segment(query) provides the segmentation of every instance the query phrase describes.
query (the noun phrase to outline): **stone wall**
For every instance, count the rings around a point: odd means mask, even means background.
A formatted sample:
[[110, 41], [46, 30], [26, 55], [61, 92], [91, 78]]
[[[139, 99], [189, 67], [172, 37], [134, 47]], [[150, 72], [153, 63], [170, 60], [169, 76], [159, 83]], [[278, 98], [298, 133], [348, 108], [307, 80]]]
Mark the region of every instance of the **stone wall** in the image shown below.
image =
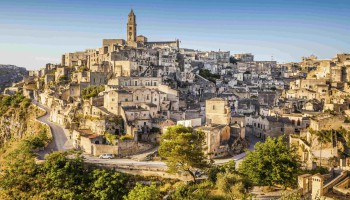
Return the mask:
[[323, 187], [323, 192], [324, 192], [323, 194], [327, 193], [329, 190], [333, 188], [333, 186], [334, 186], [341, 181], [346, 178], [348, 174], [347, 171], [342, 171], [344, 172], [340, 172], [342, 173], [334, 179], [328, 183]]
[[118, 155], [121, 156], [127, 156], [137, 154], [148, 150], [152, 148], [153, 146], [154, 145], [144, 143], [136, 142], [132, 140], [119, 140], [118, 143]]
[[350, 182], [350, 178], [348, 177], [333, 187], [333, 192], [340, 195], [349, 195], [350, 193], [350, 188], [349, 190]]
[[94, 156], [98, 156], [102, 154], [109, 153], [113, 154], [118, 155], [118, 146], [107, 145], [99, 144], [92, 144], [92, 149], [93, 149], [92, 153]]

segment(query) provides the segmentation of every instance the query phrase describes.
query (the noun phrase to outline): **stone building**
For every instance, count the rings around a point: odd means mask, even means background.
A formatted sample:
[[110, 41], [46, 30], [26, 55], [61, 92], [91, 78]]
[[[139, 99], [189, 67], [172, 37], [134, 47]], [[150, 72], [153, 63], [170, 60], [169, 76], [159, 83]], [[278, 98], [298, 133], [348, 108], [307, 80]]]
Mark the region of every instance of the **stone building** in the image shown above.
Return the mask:
[[[137, 29], [136, 16], [133, 10], [131, 10], [128, 17], [126, 28], [126, 41], [123, 39], [103, 39], [102, 48], [90, 49], [80, 52], [62, 54], [61, 66], [87, 66], [91, 71], [104, 72], [113, 72], [117, 74], [116, 76], [130, 76], [131, 72], [129, 71], [137, 64], [120, 63], [122, 61], [132, 61], [142, 65], [146, 64], [146, 66], [151, 63], [158, 66], [159, 58], [158, 53], [159, 49], [168, 48], [176, 52], [179, 48], [180, 40], [168, 41], [161, 41], [149, 42], [146, 36], [141, 35], [137, 36]], [[164, 58], [162, 63], [168, 63], [168, 58]], [[173, 58], [169, 63], [176, 64]], [[131, 68], [129, 70], [124, 68]]]
[[349, 187], [350, 183], [349, 181], [350, 179], [348, 171], [343, 171], [339, 174], [335, 174], [333, 170], [328, 174], [324, 174], [322, 175], [318, 173], [313, 175], [309, 174], [305, 174], [298, 176], [298, 184], [299, 192], [305, 197], [309, 196], [313, 199], [325, 199], [329, 200], [342, 199], [348, 199], [350, 192]]
[[108, 85], [111, 86], [122, 86], [132, 88], [139, 88], [143, 87], [150, 88], [158, 88], [159, 85], [162, 84], [162, 81], [160, 77], [132, 77], [128, 76], [130, 77], [117, 77], [108, 81]]
[[208, 59], [215, 60], [218, 62], [222, 62], [227, 63], [229, 62], [230, 55], [230, 51], [220, 51], [220, 50], [216, 52], [214, 51], [212, 51], [208, 52]]
[[136, 28], [137, 24], [136, 23], [136, 17], [133, 11], [134, 10], [131, 10], [128, 16], [127, 29], [127, 44], [130, 46], [137, 46], [136, 39], [137, 35]]
[[[228, 155], [230, 148], [228, 143], [231, 138], [231, 129], [230, 125], [231, 115], [230, 108], [228, 104], [228, 101], [221, 98], [213, 98], [206, 101], [205, 111], [206, 121], [206, 125], [196, 128], [203, 131], [206, 135], [206, 144], [208, 148], [206, 151], [209, 157], [213, 158], [218, 157], [222, 157]], [[198, 122], [201, 120], [199, 118]]]
[[80, 72], [76, 72], [72, 73], [72, 82], [78, 83], [78, 84], [82, 83], [86, 83], [86, 85], [95, 86], [97, 86], [107, 84], [108, 77], [109, 77], [108, 73], [104, 72], [95, 72], [87, 71], [84, 71]]
[[173, 47], [178, 49], [179, 47], [179, 40], [171, 41], [166, 41], [162, 42], [158, 41], [154, 42], [149, 42], [147, 38], [148, 37], [146, 37], [142, 35], [137, 36], [137, 32], [136, 15], [135, 15], [133, 10], [131, 10], [128, 16], [127, 29], [127, 42], [128, 46], [135, 47], [140, 47], [145, 46], [151, 48], [162, 47]]
[[206, 107], [205, 105], [206, 111], [206, 123], [209, 125], [215, 125], [213, 124], [220, 125], [229, 125], [230, 123], [230, 119], [231, 115], [230, 112], [231, 110], [229, 106], [228, 102], [221, 98], [213, 98], [211, 99], [206, 101]]
[[284, 117], [268, 116], [255, 116], [251, 115], [253, 116], [246, 116], [245, 118], [246, 130], [246, 134], [252, 134], [264, 140], [268, 137], [278, 137], [284, 135], [289, 135], [294, 133], [295, 131], [295, 127], [288, 118]]
[[64, 77], [68, 79], [66, 80], [68, 80], [71, 70], [69, 68], [65, 67], [59, 67], [56, 69], [55, 76], [55, 81], [58, 82], [60, 81], [60, 78]]
[[253, 62], [254, 60], [254, 55], [250, 53], [243, 53], [241, 54], [234, 54], [234, 58], [240, 61], [241, 62]]
[[73, 133], [72, 137], [73, 143], [74, 148], [83, 150], [85, 152], [90, 154], [94, 154], [94, 146], [91, 144], [102, 144], [102, 141], [103, 135], [100, 135], [96, 134], [90, 130], [88, 129], [81, 129], [79, 130], [74, 130]]
[[74, 53], [67, 53], [63, 55], [62, 56], [61, 66], [65, 66], [69, 67], [78, 65], [79, 66], [86, 66], [87, 62], [87, 53], [85, 52], [76, 52]]
[[228, 143], [230, 139], [231, 134], [231, 130], [230, 126], [226, 125], [213, 125], [211, 126], [205, 126], [198, 128], [201, 130], [206, 134], [206, 144], [207, 148], [206, 153], [210, 156], [208, 157], [215, 158], [220, 157], [227, 156], [229, 152], [229, 147]]

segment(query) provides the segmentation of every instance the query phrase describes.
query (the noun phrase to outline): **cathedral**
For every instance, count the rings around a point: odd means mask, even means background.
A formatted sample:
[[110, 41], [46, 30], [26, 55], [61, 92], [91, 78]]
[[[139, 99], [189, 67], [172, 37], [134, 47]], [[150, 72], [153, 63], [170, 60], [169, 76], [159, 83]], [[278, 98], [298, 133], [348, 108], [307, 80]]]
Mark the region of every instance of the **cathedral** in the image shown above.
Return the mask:
[[[155, 41], [149, 42], [146, 36], [141, 35], [137, 35], [137, 29], [136, 16], [133, 10], [131, 10], [128, 16], [126, 31], [127, 35], [126, 39], [103, 39], [101, 48], [91, 49], [87, 49], [86, 51], [71, 53], [65, 53], [62, 57], [61, 62], [62, 66], [88, 66], [89, 69], [93, 69], [99, 71], [105, 71], [112, 68], [115, 64], [115, 62], [126, 60], [130, 60], [132, 56], [129, 51], [136, 48], [140, 50], [143, 49], [166, 48], [179, 49], [179, 40], [171, 41]], [[100, 69], [107, 66], [108, 69]]]
[[140, 35], [137, 36], [137, 31], [136, 16], [133, 10], [132, 8], [128, 16], [127, 27], [127, 46], [134, 47], [147, 47], [151, 48], [156, 47], [165, 47], [167, 46], [172, 47], [179, 48], [179, 40], [171, 41], [162, 41], [148, 42], [148, 40], [146, 36]]

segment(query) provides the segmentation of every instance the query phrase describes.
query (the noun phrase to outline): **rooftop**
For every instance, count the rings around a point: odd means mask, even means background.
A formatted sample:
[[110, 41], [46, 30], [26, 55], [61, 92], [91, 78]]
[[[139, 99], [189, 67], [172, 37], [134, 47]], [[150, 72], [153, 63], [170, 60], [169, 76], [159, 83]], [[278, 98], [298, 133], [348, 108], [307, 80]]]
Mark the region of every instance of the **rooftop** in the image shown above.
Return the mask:
[[80, 130], [76, 130], [80, 133], [80, 136], [85, 137], [91, 139], [98, 137], [100, 136], [94, 133], [89, 129], [78, 129]]

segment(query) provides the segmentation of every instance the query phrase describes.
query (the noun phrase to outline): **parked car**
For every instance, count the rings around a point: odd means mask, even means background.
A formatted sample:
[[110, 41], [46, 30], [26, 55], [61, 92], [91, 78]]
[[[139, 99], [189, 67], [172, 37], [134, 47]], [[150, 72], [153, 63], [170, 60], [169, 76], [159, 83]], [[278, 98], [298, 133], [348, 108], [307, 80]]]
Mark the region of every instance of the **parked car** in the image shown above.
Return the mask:
[[101, 159], [110, 159], [114, 158], [114, 155], [112, 154], [103, 154], [98, 157]]

